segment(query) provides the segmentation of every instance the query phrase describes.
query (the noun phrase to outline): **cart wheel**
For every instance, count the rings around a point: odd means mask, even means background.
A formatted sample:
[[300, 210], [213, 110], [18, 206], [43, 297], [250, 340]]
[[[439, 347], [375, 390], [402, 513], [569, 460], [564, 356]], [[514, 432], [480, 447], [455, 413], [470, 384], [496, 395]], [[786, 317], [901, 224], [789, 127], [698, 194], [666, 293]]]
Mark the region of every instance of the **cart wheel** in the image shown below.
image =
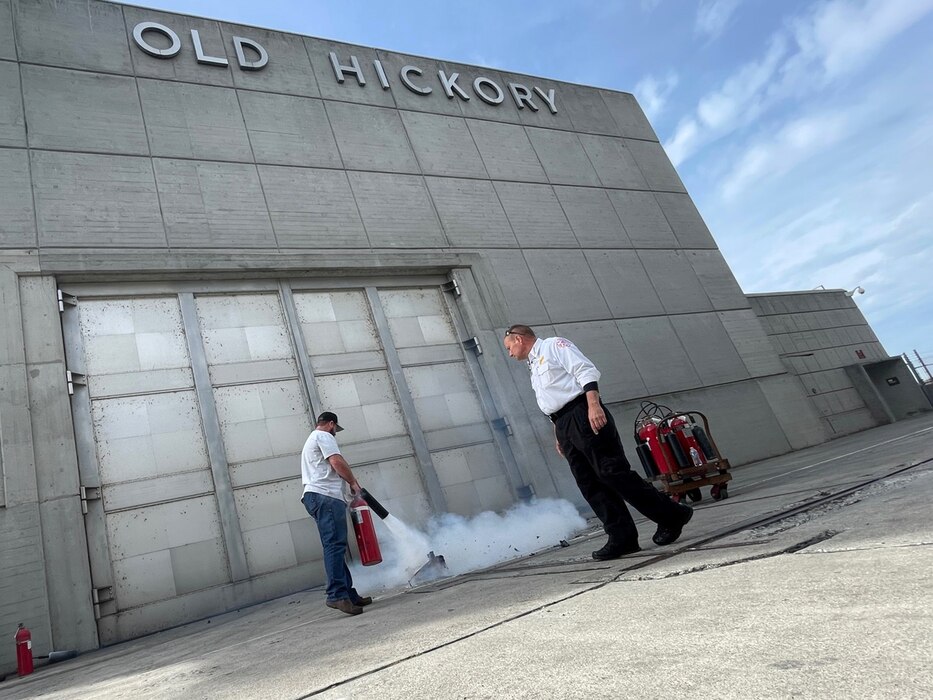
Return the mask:
[[679, 494], [671, 494], [670, 497], [674, 503], [680, 503], [682, 499], [682, 494], [677, 493]]
[[700, 488], [695, 488], [686, 492], [689, 499], [694, 502], [699, 502], [702, 498], [702, 494]]
[[714, 501], [718, 501], [725, 497], [723, 494], [725, 488], [718, 484], [711, 486], [710, 494]]
[[727, 499], [728, 497], [728, 491], [727, 487], [724, 483], [720, 489], [720, 499]]

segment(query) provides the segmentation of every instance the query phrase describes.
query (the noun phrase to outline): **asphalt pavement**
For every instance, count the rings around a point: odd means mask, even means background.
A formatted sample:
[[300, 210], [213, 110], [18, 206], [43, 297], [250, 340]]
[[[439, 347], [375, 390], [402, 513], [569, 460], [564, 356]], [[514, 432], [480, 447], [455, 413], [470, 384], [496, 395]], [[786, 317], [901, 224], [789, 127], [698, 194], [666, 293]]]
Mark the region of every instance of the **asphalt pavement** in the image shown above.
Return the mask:
[[639, 522], [643, 551], [611, 562], [595, 562], [590, 555], [605, 539], [594, 526], [569, 543], [491, 568], [383, 594], [361, 615], [351, 617], [325, 607], [319, 588], [86, 654], [0, 683], [0, 698], [625, 698], [933, 698], [933, 531], [929, 505], [933, 497], [933, 416], [926, 415], [734, 470], [728, 499], [713, 503], [706, 488], [690, 524], [677, 544], [660, 549], [651, 544], [652, 523]]

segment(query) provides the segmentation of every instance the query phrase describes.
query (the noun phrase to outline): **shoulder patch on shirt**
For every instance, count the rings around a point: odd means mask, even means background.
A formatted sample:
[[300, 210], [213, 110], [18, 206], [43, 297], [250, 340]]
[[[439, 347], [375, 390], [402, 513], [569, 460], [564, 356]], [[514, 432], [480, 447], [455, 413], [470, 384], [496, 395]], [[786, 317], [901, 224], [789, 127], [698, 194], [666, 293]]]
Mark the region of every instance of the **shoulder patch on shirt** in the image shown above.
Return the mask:
[[557, 347], [564, 348], [574, 347], [573, 345], [569, 340], [562, 338], [557, 338], [556, 343]]

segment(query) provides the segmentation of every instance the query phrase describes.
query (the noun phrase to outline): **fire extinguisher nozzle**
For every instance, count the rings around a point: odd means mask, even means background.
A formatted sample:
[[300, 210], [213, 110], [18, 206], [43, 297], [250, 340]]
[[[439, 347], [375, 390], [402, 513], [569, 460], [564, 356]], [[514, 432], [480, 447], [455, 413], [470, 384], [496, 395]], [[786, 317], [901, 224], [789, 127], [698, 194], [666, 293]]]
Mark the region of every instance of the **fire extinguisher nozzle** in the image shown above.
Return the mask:
[[364, 487], [360, 492], [361, 497], [378, 517], [383, 520], [388, 517], [389, 513]]

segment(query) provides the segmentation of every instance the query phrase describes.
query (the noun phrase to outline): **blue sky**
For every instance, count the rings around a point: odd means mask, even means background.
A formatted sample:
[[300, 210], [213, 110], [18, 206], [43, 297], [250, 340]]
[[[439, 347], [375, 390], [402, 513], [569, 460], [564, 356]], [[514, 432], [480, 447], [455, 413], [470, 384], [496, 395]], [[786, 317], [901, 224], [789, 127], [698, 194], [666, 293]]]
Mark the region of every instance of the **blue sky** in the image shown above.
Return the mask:
[[140, 3], [164, 9], [514, 71], [635, 93], [745, 292], [863, 286], [867, 292], [855, 298], [891, 355], [917, 349], [933, 360], [933, 0], [639, 0], [435, 1], [205, 0], [155, 0]]

